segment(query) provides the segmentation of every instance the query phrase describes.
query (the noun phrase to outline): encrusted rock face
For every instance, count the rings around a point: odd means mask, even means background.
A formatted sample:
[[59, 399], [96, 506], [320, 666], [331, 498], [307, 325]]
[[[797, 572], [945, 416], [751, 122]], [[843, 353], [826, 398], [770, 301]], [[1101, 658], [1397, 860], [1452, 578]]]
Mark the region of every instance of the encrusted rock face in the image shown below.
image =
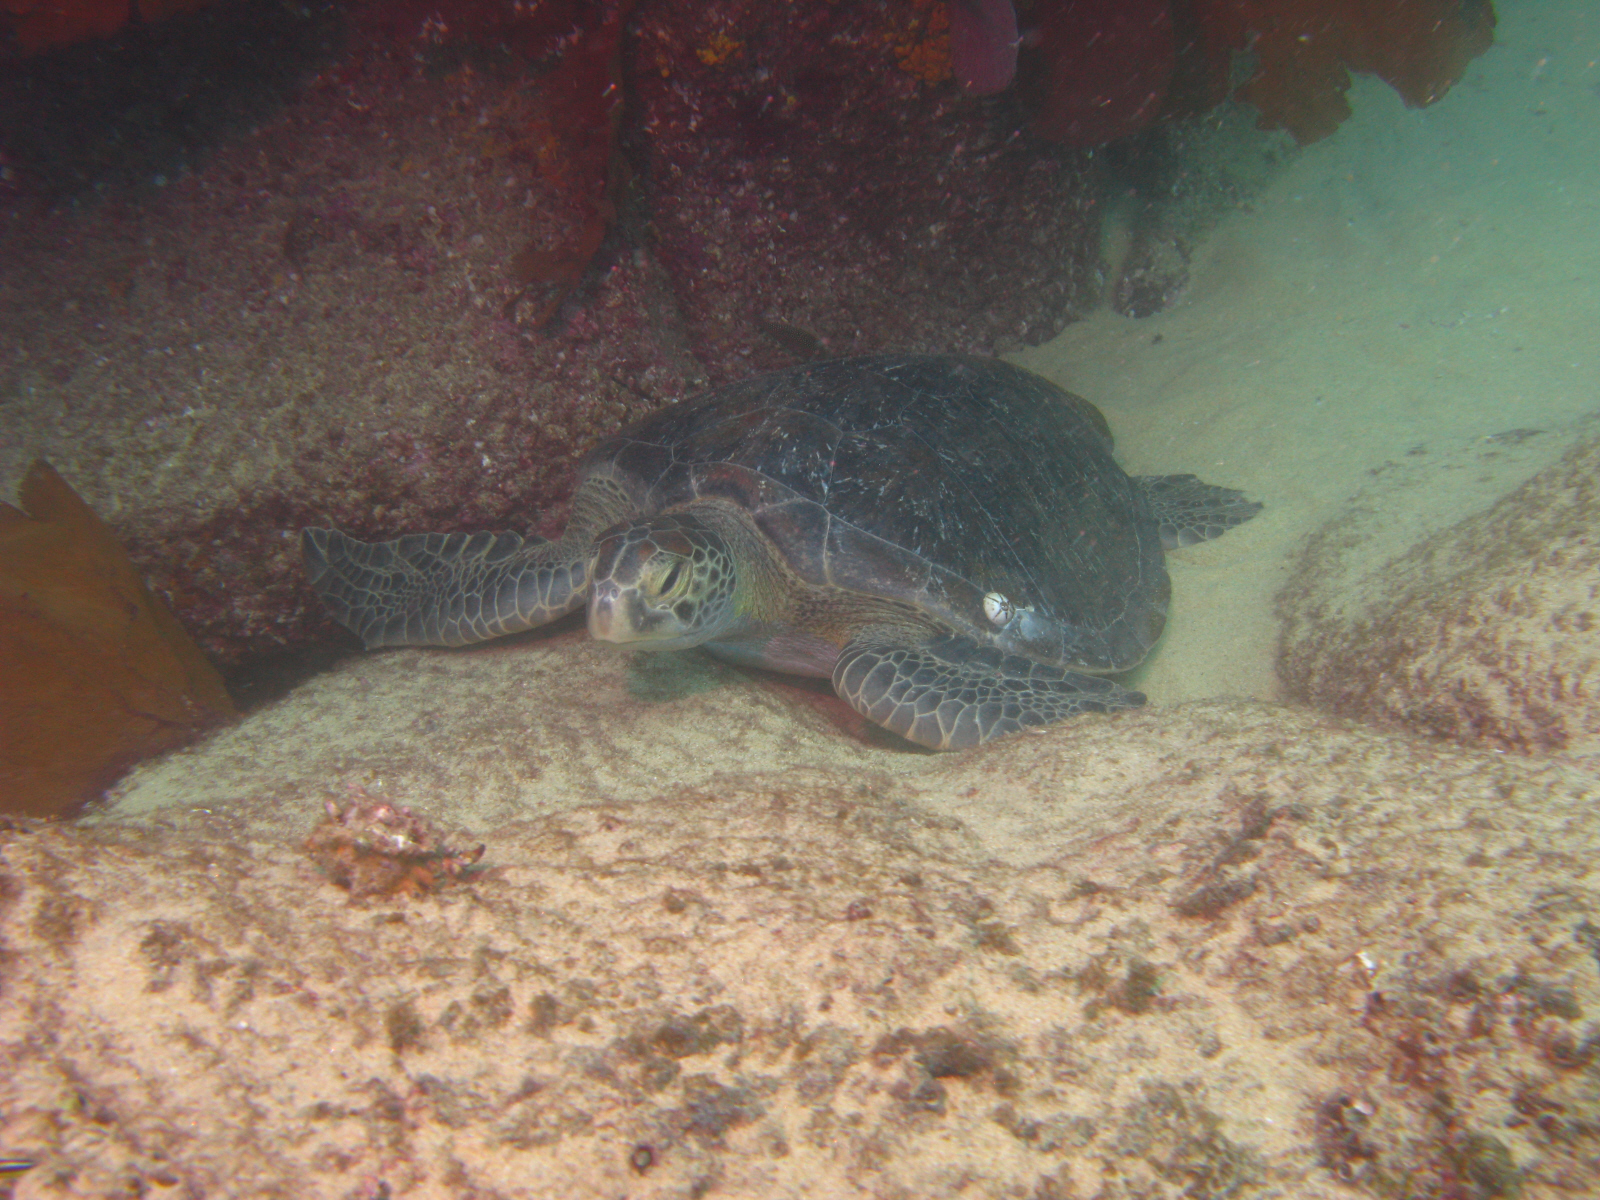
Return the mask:
[[1044, 341], [1063, 328], [1073, 310], [1096, 303], [1097, 214], [1087, 155], [1053, 148], [1023, 130], [1025, 118], [1012, 97], [980, 102], [961, 95], [952, 83], [945, 35], [929, 28], [933, 5], [772, 5], [762, 0], [724, 0], [706, 5], [643, 4], [637, 14], [635, 157], [647, 165], [654, 234], [698, 355], [719, 380], [807, 357], [889, 348], [991, 352]]
[[[292, 534], [305, 523], [331, 523], [366, 537], [433, 528], [559, 528], [577, 457], [623, 424], [720, 380], [810, 356], [879, 347], [991, 350], [1044, 340], [1061, 328], [1077, 295], [1095, 301], [1094, 188], [1082, 156], [1027, 135], [1012, 100], [962, 98], [930, 3], [539, 3], [396, 1], [352, 6], [339, 53], [327, 24], [271, 5], [279, 20], [243, 40], [292, 65], [238, 95], [255, 128], [215, 127], [178, 163], [145, 151], [127, 111], [169, 114], [154, 145], [191, 144], [190, 97], [172, 92], [173, 61], [200, 78], [229, 78], [242, 31], [226, 5], [148, 31], [68, 87], [40, 60], [3, 98], [15, 108], [33, 99], [57, 158], [26, 160], [0, 180], [0, 396], [18, 438], [0, 439], [0, 494], [39, 456], [49, 460], [111, 524], [179, 618], [224, 666], [327, 638], [331, 629], [303, 583]], [[43, 211], [56, 189], [110, 185], [94, 206]], [[57, 162], [79, 136], [118, 166]]]
[[1282, 605], [1285, 624], [1281, 674], [1288, 689], [1300, 699], [1344, 715], [1393, 724], [1466, 743], [1508, 750], [1600, 755], [1600, 458], [1600, 440], [1588, 439], [1488, 509], [1428, 538], [1360, 580], [1351, 597], [1333, 601], [1325, 580], [1340, 559], [1354, 552], [1369, 514], [1334, 523], [1313, 538]]
[[[748, 712], [741, 686], [638, 706], [698, 737], [710, 783], [661, 791], [659, 763], [597, 789], [626, 797], [575, 804], [566, 779], [517, 760], [533, 815], [475, 829], [489, 844], [482, 862], [434, 888], [353, 899], [297, 848], [338, 778], [321, 698], [297, 697], [182, 758], [191, 792], [133, 824], [10, 828], [0, 834], [0, 1145], [39, 1164], [18, 1185], [24, 1197], [181, 1194], [322, 1197], [764, 1196], [1207, 1197], [1568, 1194], [1593, 1193], [1600, 903], [1590, 869], [1600, 838], [1593, 780], [1572, 768], [1353, 730], [1292, 710], [1220, 703], [1083, 721], [960, 756], [916, 756], [812, 742], [805, 710]], [[386, 776], [380, 787], [453, 818], [484, 809], [480, 775], [523, 719], [538, 739], [570, 719], [559, 704], [468, 718], [471, 670], [434, 680], [434, 697], [453, 713], [427, 735], [440, 767], [432, 793]], [[719, 712], [757, 722], [780, 741], [770, 777], [719, 754]], [[412, 665], [399, 657], [360, 673], [375, 716]], [[254, 737], [270, 782], [246, 792], [239, 757]], [[288, 786], [265, 763], [294, 756], [311, 774]]]

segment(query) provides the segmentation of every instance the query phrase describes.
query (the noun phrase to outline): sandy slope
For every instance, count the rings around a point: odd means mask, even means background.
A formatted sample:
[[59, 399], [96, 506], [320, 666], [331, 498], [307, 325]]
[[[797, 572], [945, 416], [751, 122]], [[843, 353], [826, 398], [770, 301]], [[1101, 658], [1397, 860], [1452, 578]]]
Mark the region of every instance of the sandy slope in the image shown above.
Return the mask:
[[[1340, 512], [1378, 475], [1407, 472], [1402, 495], [1385, 486], [1385, 503], [1410, 536], [1443, 526], [1487, 505], [1560, 454], [1575, 419], [1600, 408], [1600, 357], [1594, 350], [1600, 311], [1600, 15], [1586, 2], [1501, 3], [1497, 44], [1441, 103], [1407, 111], [1392, 90], [1368, 78], [1351, 90], [1354, 115], [1334, 136], [1304, 152], [1252, 208], [1226, 218], [1196, 253], [1188, 295], [1168, 313], [1138, 321], [1103, 312], [1017, 360], [1092, 399], [1108, 413], [1128, 469], [1149, 474], [1190, 470], [1266, 501], [1267, 513], [1222, 541], [1174, 555], [1175, 613], [1163, 645], [1135, 681], [1157, 702], [1216, 696], [1275, 697], [1273, 602], [1303, 537]], [[1524, 427], [1549, 431], [1516, 444], [1483, 439]]]

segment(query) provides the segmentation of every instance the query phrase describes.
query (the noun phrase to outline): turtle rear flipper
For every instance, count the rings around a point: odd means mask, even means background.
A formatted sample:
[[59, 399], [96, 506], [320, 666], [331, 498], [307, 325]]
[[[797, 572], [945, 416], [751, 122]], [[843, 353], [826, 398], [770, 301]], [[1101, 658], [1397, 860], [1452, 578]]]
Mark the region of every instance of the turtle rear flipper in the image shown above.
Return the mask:
[[560, 543], [509, 533], [411, 535], [380, 543], [364, 543], [331, 529], [309, 528], [302, 531], [302, 553], [310, 582], [335, 619], [362, 638], [366, 648], [409, 645], [461, 646], [536, 627], [582, 606], [586, 593], [586, 559], [563, 551]]
[[878, 627], [861, 631], [844, 647], [833, 670], [833, 682], [838, 695], [866, 718], [920, 745], [939, 750], [970, 748], [997, 736], [1060, 721], [1083, 712], [1105, 712], [1141, 706], [1146, 698], [1105, 678], [1048, 666], [983, 645], [961, 635], [943, 635], [917, 640], [902, 630]]
[[1171, 550], [1215, 538], [1250, 519], [1262, 510], [1263, 504], [1245, 499], [1241, 491], [1204, 483], [1192, 474], [1162, 476], [1140, 476], [1135, 480], [1143, 488], [1159, 527], [1164, 549]]

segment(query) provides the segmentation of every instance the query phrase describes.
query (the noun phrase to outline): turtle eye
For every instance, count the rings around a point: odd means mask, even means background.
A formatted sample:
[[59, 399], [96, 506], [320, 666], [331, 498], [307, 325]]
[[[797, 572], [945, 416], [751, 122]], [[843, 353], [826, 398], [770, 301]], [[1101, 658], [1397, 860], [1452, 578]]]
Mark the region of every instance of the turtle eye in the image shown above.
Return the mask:
[[672, 592], [680, 579], [682, 572], [682, 563], [680, 559], [674, 562], [660, 582], [657, 590], [659, 595], [666, 595]]
[[1004, 628], [1012, 619], [1015, 614], [1015, 607], [1009, 598], [999, 592], [989, 592], [983, 598], [983, 611], [990, 623], [997, 628]]

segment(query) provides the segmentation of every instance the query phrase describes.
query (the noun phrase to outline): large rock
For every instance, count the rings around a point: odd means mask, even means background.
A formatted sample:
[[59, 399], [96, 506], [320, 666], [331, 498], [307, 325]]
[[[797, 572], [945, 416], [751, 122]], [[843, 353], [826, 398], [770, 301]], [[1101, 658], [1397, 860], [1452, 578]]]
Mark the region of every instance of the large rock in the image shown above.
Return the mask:
[[297, 528], [318, 521], [372, 533], [469, 525], [522, 528], [561, 512], [578, 454], [605, 432], [699, 386], [705, 374], [687, 350], [662, 270], [645, 253], [606, 263], [560, 330], [535, 331], [505, 318], [517, 255], [552, 219], [552, 197], [512, 161], [527, 119], [498, 77], [464, 72], [445, 81], [358, 57], [297, 93], [292, 104], [149, 195], [112, 198], [85, 211], [25, 212], [0, 229], [0, 395], [10, 436], [0, 439], [0, 494], [9, 495], [33, 458], [48, 459], [114, 529], [157, 592], [220, 664], [268, 656], [331, 631], [299, 571]]
[[[706, 384], [810, 355], [880, 347], [993, 350], [1053, 336], [1076, 303], [1096, 300], [1096, 184], [1083, 159], [1020, 134], [1020, 112], [960, 96], [929, 4], [904, 0], [881, 6], [639, 3], [510, 6], [485, 0], [353, 5], [346, 44], [330, 63], [324, 24], [289, 13], [244, 42], [269, 48], [254, 76], [238, 62], [234, 7], [155, 27], [129, 45], [72, 51], [80, 71], [30, 59], [6, 94], [37, 151], [0, 179], [0, 403], [15, 437], [0, 440], [0, 494], [8, 494], [34, 457], [47, 459], [108, 520], [163, 599], [223, 666], [249, 665], [332, 635], [298, 568], [295, 530], [330, 522], [362, 537], [440, 528], [559, 529], [576, 459], [600, 437]], [[106, 189], [95, 205], [47, 210], [50, 190], [74, 182]], [[250, 117], [197, 132], [183, 114], [233, 105]], [[174, 159], [158, 152], [173, 141], [196, 148]]]
[[1380, 526], [1400, 519], [1386, 504], [1358, 507], [1313, 536], [1280, 606], [1285, 621], [1281, 673], [1291, 695], [1334, 712], [1507, 751], [1555, 751], [1592, 758], [1600, 753], [1600, 463], [1600, 442], [1590, 433], [1569, 448], [1563, 457], [1484, 510], [1429, 534], [1387, 560], [1369, 553]]
[[980, 101], [960, 94], [951, 76], [948, 38], [937, 6], [899, 0], [878, 6], [721, 0], [710, 5], [641, 4], [637, 13], [635, 158], [648, 165], [652, 231], [696, 352], [716, 379], [735, 377], [807, 357], [884, 349], [995, 352], [1047, 340], [1099, 300], [1097, 188], [1088, 155], [1052, 147], [1024, 131], [1025, 116], [1012, 96]]
[[[1203, 704], [1080, 721], [962, 755], [931, 756], [848, 735], [836, 700], [673, 656], [630, 663], [567, 634], [468, 653], [399, 652], [349, 663], [197, 749], [135, 772], [110, 819], [85, 827], [15, 827], [3, 834], [0, 1145], [41, 1163], [19, 1181], [18, 1196], [131, 1195], [177, 1187], [193, 1194], [454, 1197], [766, 1195], [1214, 1197], [1424, 1194], [1556, 1196], [1593, 1190], [1600, 903], [1590, 869], [1600, 838], [1593, 779], [1553, 760], [1521, 760], [1347, 727], [1266, 705]], [[329, 798], [354, 791], [434, 813], [488, 843], [481, 874], [417, 894], [351, 899], [298, 849]]]

